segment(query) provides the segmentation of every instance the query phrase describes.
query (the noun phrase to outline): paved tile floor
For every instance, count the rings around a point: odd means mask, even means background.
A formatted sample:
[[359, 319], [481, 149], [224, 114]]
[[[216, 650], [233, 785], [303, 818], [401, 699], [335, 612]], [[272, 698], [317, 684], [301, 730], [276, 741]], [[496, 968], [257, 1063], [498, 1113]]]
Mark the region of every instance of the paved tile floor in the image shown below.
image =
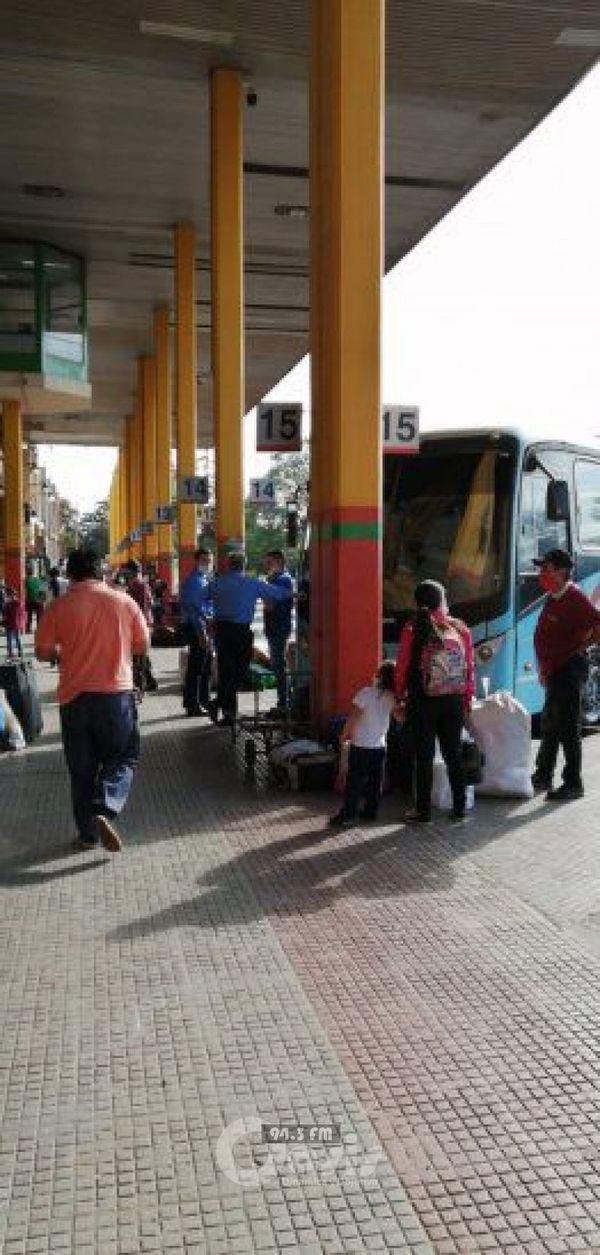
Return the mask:
[[[83, 1255], [153, 1252], [435, 1252], [600, 1252], [600, 1140], [598, 1064], [600, 1045], [600, 894], [598, 886], [600, 739], [586, 742], [586, 799], [559, 810], [544, 803], [480, 803], [468, 827], [454, 832], [442, 818], [431, 830], [414, 832], [397, 822], [397, 799], [388, 797], [381, 825], [333, 836], [323, 829], [330, 799], [263, 790], [243, 780], [226, 733], [180, 717], [173, 653], [156, 654], [162, 690], [143, 703], [144, 755], [122, 831], [128, 847], [120, 856], [72, 852], [70, 810], [49, 669], [39, 670], [46, 701], [45, 737], [31, 751], [0, 759], [0, 897], [0, 1249], [8, 1255], [68, 1251]], [[261, 1125], [305, 1129], [303, 1143], [273, 1145], [262, 1140]], [[330, 1124], [340, 1128], [340, 1145], [326, 1141]]]

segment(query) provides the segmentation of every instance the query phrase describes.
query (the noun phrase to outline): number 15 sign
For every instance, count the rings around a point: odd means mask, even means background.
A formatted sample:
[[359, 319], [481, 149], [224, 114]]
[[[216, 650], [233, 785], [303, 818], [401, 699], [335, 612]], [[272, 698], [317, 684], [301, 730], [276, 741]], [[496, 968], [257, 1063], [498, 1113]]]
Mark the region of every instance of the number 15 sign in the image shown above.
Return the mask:
[[288, 452], [302, 450], [302, 403], [261, 403], [257, 408], [257, 434], [256, 449], [260, 452]]
[[419, 408], [415, 406], [388, 405], [383, 407], [382, 420], [382, 440], [383, 452], [389, 454], [406, 454], [417, 453], [419, 449]]

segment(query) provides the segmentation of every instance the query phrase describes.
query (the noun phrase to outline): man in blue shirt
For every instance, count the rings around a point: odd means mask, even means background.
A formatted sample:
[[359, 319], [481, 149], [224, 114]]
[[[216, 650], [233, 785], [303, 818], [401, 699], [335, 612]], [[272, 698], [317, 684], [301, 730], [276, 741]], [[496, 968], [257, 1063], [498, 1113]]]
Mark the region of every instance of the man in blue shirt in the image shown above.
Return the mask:
[[286, 647], [292, 630], [292, 607], [293, 585], [292, 577], [285, 568], [285, 556], [281, 550], [274, 549], [267, 552], [265, 559], [268, 584], [287, 590], [289, 597], [287, 601], [265, 604], [264, 611], [265, 634], [267, 639], [271, 666], [277, 682], [277, 709], [282, 712], [286, 710], [288, 701], [286, 661]]
[[194, 553], [195, 568], [183, 583], [180, 596], [182, 633], [181, 638], [190, 647], [183, 690], [183, 705], [189, 717], [208, 714], [210, 677], [212, 653], [208, 624], [212, 616], [212, 605], [208, 597], [212, 560], [211, 552], [205, 548], [198, 548]]
[[257, 600], [261, 598], [269, 602], [291, 602], [293, 590], [244, 574], [245, 558], [242, 552], [228, 554], [226, 569], [213, 580], [205, 592], [213, 600], [218, 668], [218, 700], [210, 706], [211, 717], [216, 718], [220, 708], [225, 723], [232, 723], [237, 714], [237, 694], [244, 680], [252, 658], [253, 638], [251, 627], [255, 612]]

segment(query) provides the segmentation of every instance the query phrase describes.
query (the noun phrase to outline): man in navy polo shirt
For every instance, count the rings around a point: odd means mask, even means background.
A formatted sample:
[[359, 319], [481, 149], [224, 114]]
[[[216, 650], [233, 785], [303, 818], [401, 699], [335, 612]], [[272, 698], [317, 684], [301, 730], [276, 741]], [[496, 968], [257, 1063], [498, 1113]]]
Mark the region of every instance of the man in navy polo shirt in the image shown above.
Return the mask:
[[[547, 790], [548, 799], [554, 801], [569, 801], [583, 796], [582, 765], [581, 712], [583, 687], [589, 671], [585, 651], [589, 645], [600, 642], [600, 612], [582, 590], [570, 580], [573, 560], [569, 553], [561, 549], [553, 549], [533, 563], [540, 568], [539, 581], [547, 596], [536, 627], [534, 642], [540, 680], [547, 690], [542, 717], [542, 736], [532, 782], [536, 791]], [[564, 753], [563, 784], [553, 789], [553, 777], [560, 746]]]
[[237, 713], [237, 694], [243, 682], [252, 658], [253, 638], [251, 627], [258, 599], [276, 602], [292, 601], [292, 590], [245, 574], [245, 555], [240, 551], [229, 553], [223, 570], [206, 587], [205, 596], [213, 602], [218, 672], [218, 690], [216, 702], [211, 703], [209, 708], [211, 717], [216, 720], [220, 708], [225, 723], [232, 723]]

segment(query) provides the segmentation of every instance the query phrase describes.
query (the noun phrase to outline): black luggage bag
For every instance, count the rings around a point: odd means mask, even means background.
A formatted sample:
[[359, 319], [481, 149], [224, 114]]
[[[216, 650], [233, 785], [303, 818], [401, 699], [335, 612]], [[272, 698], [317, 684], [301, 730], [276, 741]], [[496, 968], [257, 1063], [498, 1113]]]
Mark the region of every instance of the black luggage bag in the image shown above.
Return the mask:
[[43, 722], [40, 698], [34, 671], [30, 662], [21, 660], [0, 664], [0, 688], [4, 690], [9, 704], [20, 724], [26, 741], [31, 744], [42, 732]]

